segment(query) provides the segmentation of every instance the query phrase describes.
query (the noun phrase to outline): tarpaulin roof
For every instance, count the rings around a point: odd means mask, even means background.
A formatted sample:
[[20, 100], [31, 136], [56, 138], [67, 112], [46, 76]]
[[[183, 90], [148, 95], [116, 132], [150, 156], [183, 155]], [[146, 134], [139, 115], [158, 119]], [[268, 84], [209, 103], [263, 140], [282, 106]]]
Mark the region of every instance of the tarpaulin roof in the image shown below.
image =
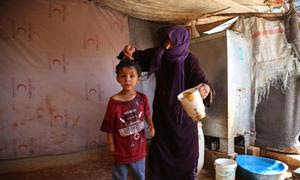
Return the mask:
[[271, 8], [274, 7], [283, 6], [284, 2], [283, 0], [112, 0], [95, 0], [97, 3], [105, 5], [128, 15], [141, 19], [155, 21], [177, 23], [186, 23], [192, 20], [198, 19], [198, 24], [205, 24], [222, 20], [227, 19], [234, 14], [249, 13], [262, 13], [271, 12]]

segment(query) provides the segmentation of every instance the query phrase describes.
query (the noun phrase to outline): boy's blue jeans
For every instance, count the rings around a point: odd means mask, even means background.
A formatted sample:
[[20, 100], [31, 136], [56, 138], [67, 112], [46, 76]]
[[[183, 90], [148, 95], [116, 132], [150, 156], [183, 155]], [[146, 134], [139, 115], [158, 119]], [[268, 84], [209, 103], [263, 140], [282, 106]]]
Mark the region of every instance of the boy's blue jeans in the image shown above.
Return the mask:
[[141, 180], [145, 180], [145, 159], [142, 159], [135, 162], [127, 164], [116, 164], [116, 162], [113, 166], [112, 173], [113, 180], [127, 180], [127, 177], [129, 168], [131, 168], [133, 170], [134, 174], [134, 179]]

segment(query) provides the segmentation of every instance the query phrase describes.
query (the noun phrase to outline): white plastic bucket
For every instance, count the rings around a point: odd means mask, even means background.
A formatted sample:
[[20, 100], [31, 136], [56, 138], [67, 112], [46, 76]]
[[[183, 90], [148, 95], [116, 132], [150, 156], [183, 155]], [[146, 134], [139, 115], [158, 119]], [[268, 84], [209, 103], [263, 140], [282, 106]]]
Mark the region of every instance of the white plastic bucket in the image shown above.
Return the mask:
[[235, 180], [235, 177], [237, 165], [236, 161], [235, 161], [231, 159], [223, 158], [218, 158], [220, 159], [216, 159], [214, 163], [215, 167], [216, 175], [216, 180]]
[[177, 96], [178, 99], [181, 103], [183, 108], [188, 115], [188, 116], [192, 118], [193, 121], [197, 121], [200, 120], [205, 117], [205, 107], [203, 103], [203, 101], [201, 97], [198, 88], [199, 88], [199, 84], [198, 86], [188, 89], [184, 91]]

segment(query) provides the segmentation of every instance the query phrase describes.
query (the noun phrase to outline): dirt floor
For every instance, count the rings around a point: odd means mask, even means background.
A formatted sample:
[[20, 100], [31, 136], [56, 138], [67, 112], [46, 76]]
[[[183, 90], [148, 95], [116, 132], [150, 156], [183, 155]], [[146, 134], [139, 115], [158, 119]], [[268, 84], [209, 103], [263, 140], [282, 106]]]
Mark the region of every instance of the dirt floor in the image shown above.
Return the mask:
[[[60, 163], [62, 159], [66, 161], [71, 161], [72, 157], [62, 157], [58, 160], [56, 165], [52, 163], [51, 164], [52, 167], [47, 167], [38, 169], [34, 168], [28, 168], [31, 169], [37, 169], [24, 172], [22, 172], [22, 166], [19, 171], [14, 170], [14, 172], [6, 173], [0, 172], [0, 180], [111, 180], [111, 174], [112, 158], [104, 151], [98, 151], [102, 154], [97, 157], [102, 157], [100, 158], [95, 157], [96, 161], [88, 157], [89, 160], [81, 161], [71, 165], [67, 165]], [[199, 179], [204, 180], [210, 180], [214, 179], [213, 172], [203, 169], [199, 175]], [[21, 163], [25, 166], [40, 166], [37, 164], [31, 164], [25, 161]], [[129, 172], [129, 180], [133, 179]], [[15, 167], [20, 166], [20, 164], [15, 166], [12, 164], [9, 165]], [[77, 158], [75, 156], [72, 158]]]
[[[111, 180], [111, 172], [110, 163], [107, 163], [103, 164], [103, 163], [88, 161], [90, 162], [84, 162], [80, 164], [66, 167], [59, 167], [46, 169], [32, 172], [22, 173], [5, 174], [1, 175], [0, 179], [3, 180], [54, 180], [52, 179], [59, 180]], [[214, 179], [212, 175], [209, 171], [203, 170], [199, 179], [204, 180], [209, 180]], [[134, 179], [130, 177], [129, 177], [128, 179]]]
[[[102, 148], [98, 149], [65, 155], [51, 156], [46, 157], [29, 158], [12, 161], [0, 161], [0, 180], [112, 180], [111, 175], [112, 157]], [[214, 180], [214, 169], [202, 169], [198, 178], [200, 180]], [[293, 180], [291, 177], [291, 172], [285, 172], [283, 179], [286, 180]], [[130, 172], [129, 174], [129, 180], [133, 179]]]

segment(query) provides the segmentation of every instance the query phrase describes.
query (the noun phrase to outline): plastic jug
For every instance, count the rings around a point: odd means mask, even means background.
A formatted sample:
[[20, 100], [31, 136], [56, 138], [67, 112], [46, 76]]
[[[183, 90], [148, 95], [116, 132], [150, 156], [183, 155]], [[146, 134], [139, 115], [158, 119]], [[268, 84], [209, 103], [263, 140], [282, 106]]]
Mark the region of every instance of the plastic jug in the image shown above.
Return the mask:
[[192, 120], [197, 121], [198, 121], [205, 117], [206, 113], [205, 112], [205, 107], [202, 99], [198, 89], [199, 88], [199, 84], [198, 86], [188, 89], [184, 91], [177, 96], [178, 100], [180, 101], [183, 108], [188, 115]]

